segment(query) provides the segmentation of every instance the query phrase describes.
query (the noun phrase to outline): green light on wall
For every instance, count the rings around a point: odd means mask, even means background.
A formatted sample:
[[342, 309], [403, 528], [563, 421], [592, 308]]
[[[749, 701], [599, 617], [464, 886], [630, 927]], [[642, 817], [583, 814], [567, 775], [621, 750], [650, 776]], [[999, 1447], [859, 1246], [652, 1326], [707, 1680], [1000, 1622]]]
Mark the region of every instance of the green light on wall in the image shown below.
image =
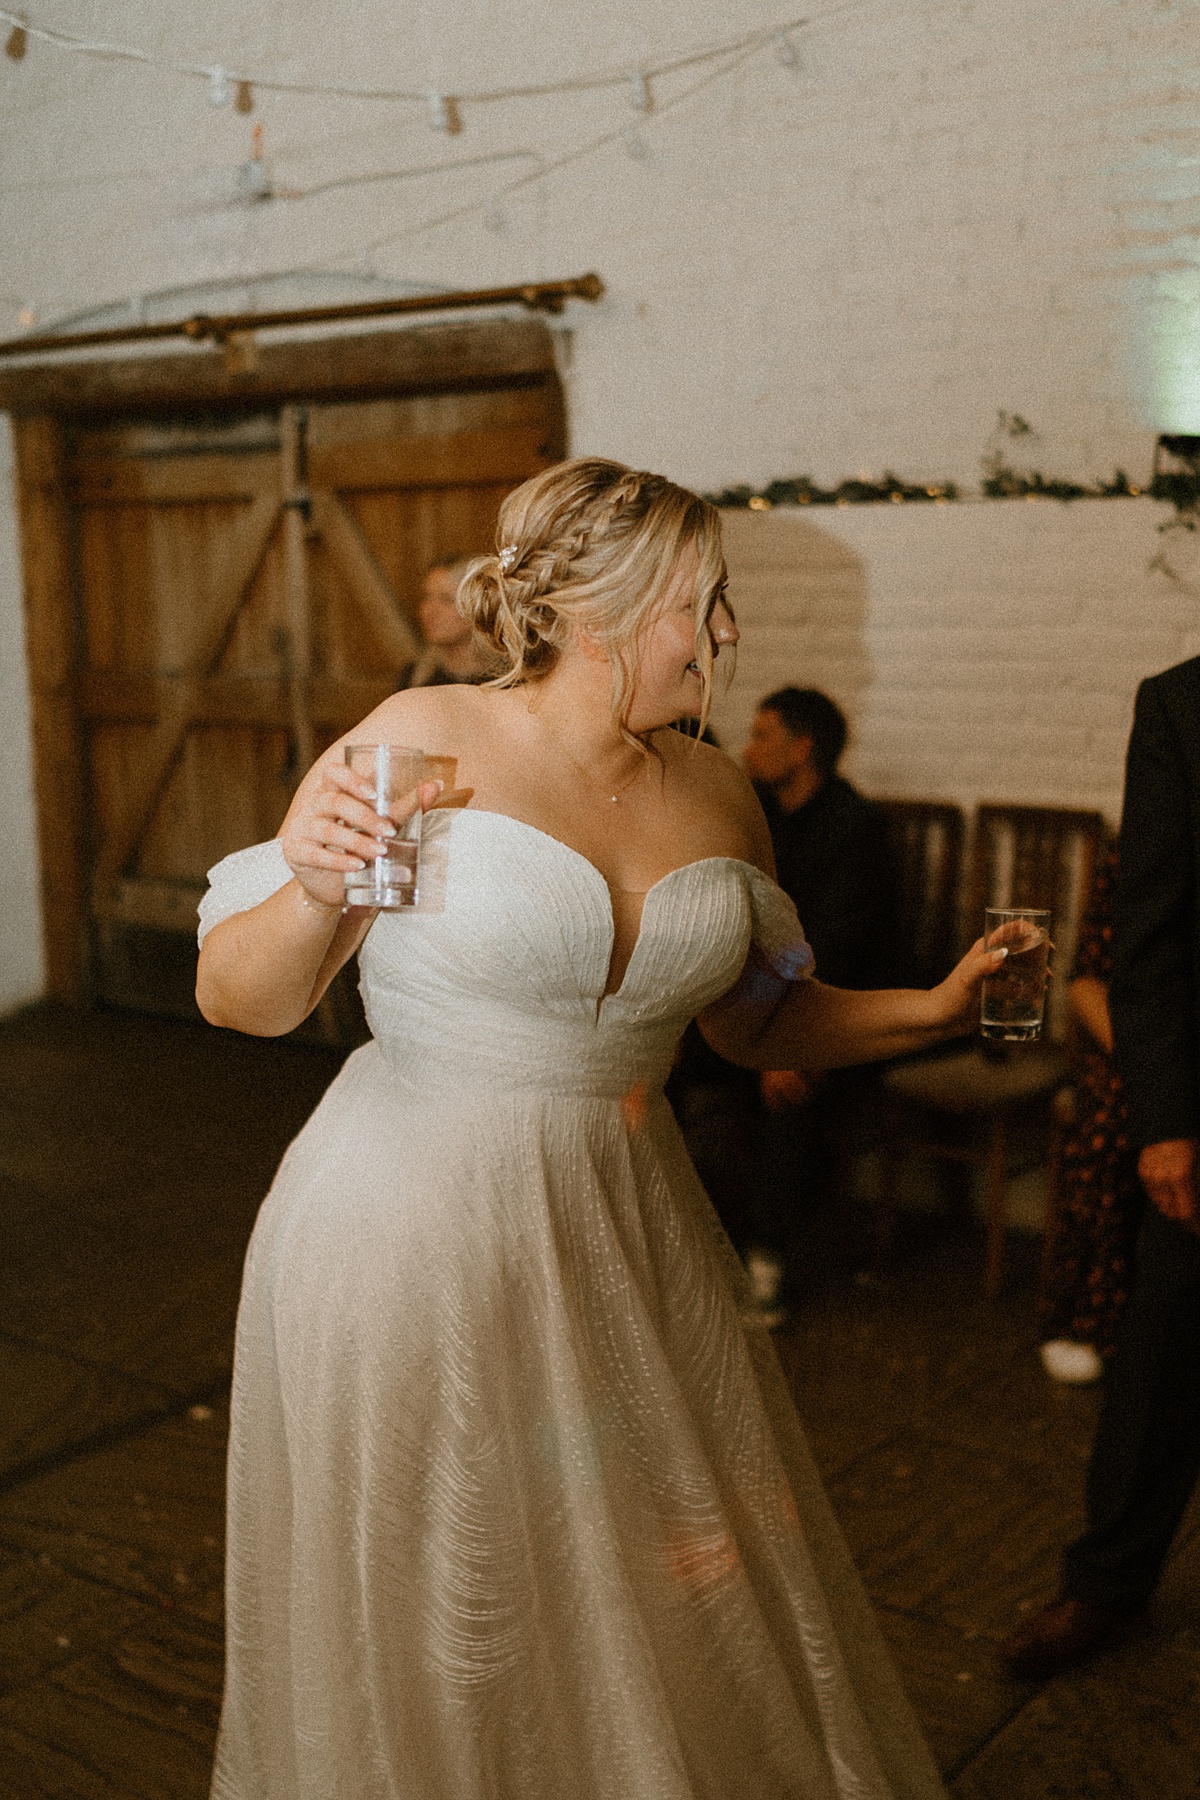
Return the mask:
[[1187, 435], [1200, 434], [1200, 269], [1190, 268], [1159, 274], [1151, 294], [1138, 308], [1143, 390], [1145, 394], [1147, 421], [1168, 434]]

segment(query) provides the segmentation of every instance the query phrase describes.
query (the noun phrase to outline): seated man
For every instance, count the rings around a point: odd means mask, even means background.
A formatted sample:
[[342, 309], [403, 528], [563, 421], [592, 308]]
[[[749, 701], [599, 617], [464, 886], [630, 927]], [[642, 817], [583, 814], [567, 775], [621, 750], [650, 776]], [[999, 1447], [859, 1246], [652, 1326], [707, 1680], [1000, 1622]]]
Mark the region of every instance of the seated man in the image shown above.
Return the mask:
[[[847, 740], [847, 721], [838, 706], [819, 690], [785, 687], [761, 701], [742, 760], [764, 807], [773, 841], [780, 884], [793, 900], [815, 955], [817, 976], [832, 985], [861, 989], [887, 986], [893, 980], [896, 957], [893, 916], [896, 875], [887, 818], [836, 771]], [[764, 1325], [782, 1324], [798, 1212], [808, 1194], [822, 1187], [829, 1165], [828, 1118], [860, 1078], [853, 1072], [828, 1076], [818, 1081], [789, 1071], [761, 1075], [762, 1109], [758, 1127], [746, 1257]]]

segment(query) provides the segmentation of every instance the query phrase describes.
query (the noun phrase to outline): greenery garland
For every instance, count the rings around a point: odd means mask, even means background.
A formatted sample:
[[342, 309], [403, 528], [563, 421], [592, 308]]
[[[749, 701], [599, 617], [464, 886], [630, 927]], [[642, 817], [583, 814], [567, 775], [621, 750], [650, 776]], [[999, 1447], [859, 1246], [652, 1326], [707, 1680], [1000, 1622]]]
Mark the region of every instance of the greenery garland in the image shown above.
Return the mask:
[[[1200, 513], [1200, 439], [1160, 439], [1182, 468], [1155, 470], [1150, 483], [1143, 487], [1132, 484], [1124, 469], [1116, 469], [1111, 479], [1090, 484], [1013, 467], [995, 441], [996, 436], [1017, 439], [1032, 435], [1032, 427], [1021, 416], [1000, 411], [993, 443], [982, 459], [984, 476], [979, 493], [988, 499], [1120, 499], [1146, 496], [1167, 502], [1175, 508], [1178, 523], [1193, 531]], [[743, 484], [704, 496], [716, 506], [767, 511], [775, 506], [928, 503], [946, 503], [959, 500], [964, 493], [955, 482], [911, 483], [886, 470], [878, 480], [856, 477], [825, 488], [808, 475], [775, 479], [759, 489]]]

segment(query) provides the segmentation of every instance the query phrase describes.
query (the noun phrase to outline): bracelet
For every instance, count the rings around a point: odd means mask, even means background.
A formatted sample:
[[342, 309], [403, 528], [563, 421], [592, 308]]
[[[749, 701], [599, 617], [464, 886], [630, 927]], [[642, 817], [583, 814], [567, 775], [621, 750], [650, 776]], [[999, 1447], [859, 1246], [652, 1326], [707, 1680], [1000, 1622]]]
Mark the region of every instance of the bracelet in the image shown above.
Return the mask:
[[301, 883], [297, 883], [302, 905], [307, 909], [328, 915], [342, 916], [350, 909], [345, 905], [332, 905], [318, 901], [308, 893]]

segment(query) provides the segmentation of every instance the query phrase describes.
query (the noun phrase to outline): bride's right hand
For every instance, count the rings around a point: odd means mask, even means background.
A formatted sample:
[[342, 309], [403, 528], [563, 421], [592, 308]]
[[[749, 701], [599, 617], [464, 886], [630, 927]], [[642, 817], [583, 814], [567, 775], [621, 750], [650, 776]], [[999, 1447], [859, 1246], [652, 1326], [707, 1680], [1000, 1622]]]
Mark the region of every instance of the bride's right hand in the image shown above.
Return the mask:
[[[396, 822], [375, 810], [372, 783], [341, 761], [319, 759], [301, 782], [279, 833], [285, 860], [300, 885], [317, 903], [335, 908], [344, 902], [344, 875], [385, 852], [387, 840], [396, 834]], [[441, 784], [435, 781], [421, 783], [415, 796], [394, 810], [400, 813], [415, 803], [427, 808], [436, 800]]]

